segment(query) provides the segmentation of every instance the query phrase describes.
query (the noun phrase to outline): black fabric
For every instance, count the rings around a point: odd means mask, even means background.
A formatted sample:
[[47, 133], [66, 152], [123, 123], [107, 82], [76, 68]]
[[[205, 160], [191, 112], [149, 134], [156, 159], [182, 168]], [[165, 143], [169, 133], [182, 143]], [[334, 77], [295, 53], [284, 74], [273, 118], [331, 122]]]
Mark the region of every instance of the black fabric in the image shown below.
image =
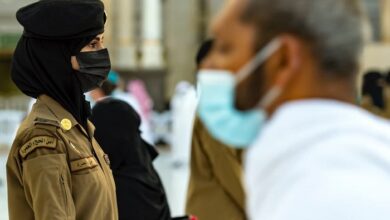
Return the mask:
[[96, 128], [95, 133], [95, 137], [105, 152], [109, 155], [116, 185], [119, 215], [119, 219], [124, 220], [132, 219], [137, 220], [164, 220], [171, 219], [169, 207], [164, 189], [161, 181], [153, 166], [152, 162], [158, 155], [154, 147], [143, 140], [139, 128], [141, 121], [140, 117], [132, 107], [126, 103], [122, 101], [110, 98], [106, 98], [96, 104], [92, 111], [91, 120], [94, 124]]
[[387, 85], [390, 85], [390, 71], [386, 74], [385, 78], [386, 76], [386, 81]]
[[104, 32], [104, 24], [106, 20], [103, 3], [99, 0], [42, 0], [22, 8], [17, 13], [17, 19], [24, 28], [24, 36], [43, 39], [72, 39], [81, 38], [85, 36], [95, 36]]
[[384, 76], [378, 71], [370, 71], [364, 75], [363, 82], [363, 86], [362, 91], [363, 95], [367, 95], [371, 96], [374, 105], [379, 108], [381, 109], [385, 109], [386, 105], [384, 100], [384, 96], [383, 85], [385, 81]]
[[[18, 88], [25, 94], [36, 99], [39, 95], [46, 94], [61, 104], [66, 110], [70, 112], [81, 125], [86, 129], [87, 119], [90, 114], [90, 105], [86, 101], [79, 81], [75, 75], [79, 73], [73, 69], [71, 63], [71, 57], [79, 53], [81, 49], [99, 34], [103, 32], [104, 26], [104, 19], [99, 13], [94, 16], [96, 21], [88, 26], [88, 32], [81, 26], [86, 25], [82, 18], [85, 13], [92, 18], [88, 12], [77, 10], [79, 4], [84, 5], [88, 4], [88, 8], [96, 13], [102, 10], [102, 3], [97, 0], [76, 1], [72, 0], [63, 1], [59, 0], [44, 0], [21, 9], [17, 14], [18, 19], [27, 32], [34, 32], [34, 37], [27, 35], [23, 35], [19, 41], [14, 53], [12, 64], [11, 77]], [[75, 11], [73, 17], [77, 17], [80, 21], [66, 14], [71, 11]], [[68, 23], [69, 18], [74, 23]], [[67, 31], [61, 31], [64, 27]], [[59, 39], [61, 38], [72, 38], [70, 39]], [[92, 19], [87, 20], [92, 23]], [[45, 36], [40, 39], [39, 36]]]
[[204, 41], [200, 47], [197, 53], [196, 58], [196, 64], [199, 66], [203, 61], [209, 54], [213, 47], [214, 41], [213, 39], [209, 39], [209, 40]]

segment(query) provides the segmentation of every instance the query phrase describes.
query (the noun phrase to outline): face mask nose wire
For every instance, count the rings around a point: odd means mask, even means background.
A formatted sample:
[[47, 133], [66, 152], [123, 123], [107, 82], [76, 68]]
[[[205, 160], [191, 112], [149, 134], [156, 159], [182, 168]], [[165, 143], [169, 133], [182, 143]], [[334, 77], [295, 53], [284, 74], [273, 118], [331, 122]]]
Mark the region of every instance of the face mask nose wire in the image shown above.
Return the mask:
[[236, 75], [236, 86], [240, 83], [245, 79], [251, 74], [274, 53], [279, 49], [281, 45], [281, 40], [278, 38], [276, 38], [270, 42], [263, 50], [259, 51], [252, 61], [251, 61], [242, 68]]

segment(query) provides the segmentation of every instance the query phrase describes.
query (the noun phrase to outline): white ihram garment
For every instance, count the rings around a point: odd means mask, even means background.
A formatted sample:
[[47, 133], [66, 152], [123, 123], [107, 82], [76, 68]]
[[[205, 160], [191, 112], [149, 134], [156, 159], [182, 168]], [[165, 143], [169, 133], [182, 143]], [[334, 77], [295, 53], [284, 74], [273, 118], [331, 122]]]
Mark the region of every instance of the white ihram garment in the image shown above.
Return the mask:
[[355, 106], [334, 101], [318, 100], [309, 100], [288, 103], [279, 109], [270, 120], [247, 155], [245, 169], [246, 181], [248, 193], [248, 211], [251, 220], [390, 220], [390, 128], [387, 122]]

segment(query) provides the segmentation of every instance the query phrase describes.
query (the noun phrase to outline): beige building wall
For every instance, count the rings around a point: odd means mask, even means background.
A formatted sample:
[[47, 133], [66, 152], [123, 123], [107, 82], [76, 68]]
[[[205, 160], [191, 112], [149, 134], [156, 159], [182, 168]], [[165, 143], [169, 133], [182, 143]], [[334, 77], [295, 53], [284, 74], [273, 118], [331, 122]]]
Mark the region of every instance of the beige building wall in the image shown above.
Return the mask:
[[106, 11], [108, 15], [108, 19], [106, 25], [106, 43], [110, 50], [111, 54], [112, 63], [114, 68], [127, 69], [135, 69], [138, 65], [136, 55], [136, 47], [135, 42], [136, 36], [134, 35], [135, 31], [135, 26], [137, 25], [135, 17], [135, 0], [104, 0]]
[[112, 44], [112, 29], [113, 23], [112, 14], [112, 10], [111, 3], [112, 5], [112, 0], [103, 0], [105, 6], [107, 17], [107, 19], [105, 29], [105, 38], [104, 42], [106, 46], [110, 47]]
[[167, 98], [171, 97], [178, 82], [183, 81], [194, 83], [196, 78], [195, 74], [196, 70], [195, 65], [195, 56], [198, 48], [201, 42], [207, 35], [210, 22], [214, 16], [219, 10], [225, 0], [203, 0], [204, 8], [202, 8], [202, 0], [166, 0], [163, 6], [164, 18], [164, 40], [166, 52], [165, 51], [167, 62], [167, 72], [168, 72], [166, 84], [167, 91], [166, 94]]
[[174, 92], [177, 83], [184, 80], [194, 82], [195, 76], [195, 71], [194, 58], [199, 42], [198, 36], [199, 30], [199, 17], [200, 16], [198, 6], [199, 0], [166, 0], [163, 5], [164, 17], [164, 41], [166, 52], [167, 73], [166, 84], [166, 96], [167, 98], [171, 97]]
[[[145, 69], [149, 69], [147, 63], [153, 63], [153, 69], [164, 74], [165, 82], [165, 96], [168, 100], [174, 92], [177, 84], [181, 81], [195, 82], [195, 69], [194, 58], [199, 45], [203, 39], [207, 36], [209, 24], [213, 17], [219, 10], [225, 0], [147, 0], [104, 0], [108, 17], [106, 28], [106, 44], [110, 50], [114, 69], [126, 72], [141, 72]], [[161, 49], [148, 48], [148, 44], [160, 47], [158, 42], [159, 38], [158, 31], [148, 30], [143, 27], [143, 22], [149, 23], [154, 18], [147, 15], [146, 2], [161, 2], [162, 45]], [[149, 54], [161, 54], [161, 61], [151, 60], [138, 60], [139, 57], [137, 53], [142, 53], [142, 59]], [[144, 37], [143, 41], [137, 38]], [[142, 7], [138, 7], [140, 3]]]

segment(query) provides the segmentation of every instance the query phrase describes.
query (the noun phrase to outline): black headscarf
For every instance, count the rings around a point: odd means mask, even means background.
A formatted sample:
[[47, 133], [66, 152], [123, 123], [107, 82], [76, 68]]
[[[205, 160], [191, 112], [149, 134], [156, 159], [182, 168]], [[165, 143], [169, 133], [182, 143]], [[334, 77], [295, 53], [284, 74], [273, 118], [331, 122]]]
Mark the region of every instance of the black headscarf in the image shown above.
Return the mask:
[[152, 163], [158, 154], [155, 149], [141, 138], [141, 133], [139, 129], [141, 121], [139, 116], [133, 108], [125, 102], [110, 98], [106, 98], [96, 104], [92, 110], [92, 114], [90, 118], [96, 127], [95, 138], [109, 157], [111, 162], [111, 167], [115, 179], [118, 204], [119, 219], [123, 219], [164, 220], [171, 219], [169, 207], [162, 183]]
[[34, 98], [44, 94], [49, 96], [61, 104], [66, 110], [70, 112], [81, 125], [85, 127], [87, 119], [90, 114], [90, 110], [89, 103], [86, 102], [80, 83], [76, 75], [78, 72], [73, 69], [71, 63], [71, 57], [79, 53], [81, 49], [99, 34], [104, 33], [104, 24], [106, 19], [104, 11], [104, 4], [99, 0], [42, 0], [20, 9], [17, 13], [17, 19], [24, 28], [24, 33], [19, 41], [13, 57], [11, 76], [14, 82], [21, 91], [27, 95]]
[[92, 114], [90, 118], [91, 122], [96, 126], [95, 137], [103, 149], [110, 157], [111, 165], [112, 170], [117, 170], [121, 167], [134, 165], [139, 166], [145, 166], [148, 161], [155, 159], [158, 154], [153, 154], [150, 159], [148, 155], [144, 151], [150, 147], [142, 140], [139, 128], [141, 123], [140, 117], [132, 107], [126, 103], [122, 101], [110, 98], [106, 98], [96, 104], [92, 110]]

